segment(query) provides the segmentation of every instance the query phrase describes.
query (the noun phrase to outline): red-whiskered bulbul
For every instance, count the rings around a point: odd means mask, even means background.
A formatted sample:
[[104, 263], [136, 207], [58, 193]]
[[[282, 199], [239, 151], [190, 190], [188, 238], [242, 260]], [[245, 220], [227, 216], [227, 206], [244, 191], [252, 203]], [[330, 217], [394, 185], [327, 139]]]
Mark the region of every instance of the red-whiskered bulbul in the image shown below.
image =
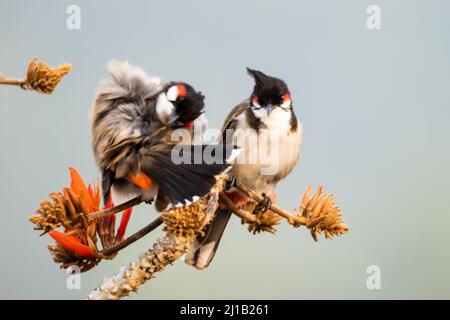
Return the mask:
[[[292, 107], [292, 100], [288, 87], [283, 80], [269, 76], [259, 71], [247, 68], [249, 75], [253, 77], [255, 84], [250, 98], [237, 105], [228, 115], [222, 127], [222, 139], [226, 139], [242, 148], [242, 152], [233, 165], [232, 170], [236, 181], [264, 195], [266, 206], [270, 203], [270, 197], [274, 197], [277, 183], [284, 178], [292, 171], [300, 156], [300, 152], [303, 141], [303, 132], [302, 125], [296, 116]], [[199, 269], [206, 268], [212, 260], [217, 249], [220, 240], [231, 214], [230, 210], [218, 209], [214, 218], [208, 228], [204, 237], [199, 237], [192, 245], [189, 253], [185, 256], [185, 261]], [[245, 203], [245, 197], [236, 190], [230, 189], [228, 193], [229, 197], [239, 204]], [[261, 144], [266, 141], [269, 145], [267, 150], [274, 150], [267, 159], [261, 159]], [[269, 165], [275, 170], [264, 170]], [[261, 139], [263, 134], [270, 139]], [[249, 160], [257, 159], [253, 162]]]
[[[164, 83], [157, 77], [150, 77], [141, 69], [126, 62], [112, 61], [107, 65], [111, 78], [103, 82], [97, 94], [92, 112], [92, 143], [95, 159], [102, 173], [102, 185], [104, 200], [106, 204], [111, 190], [115, 202], [122, 202], [133, 197], [140, 196], [143, 201], [151, 202], [157, 197], [156, 208], [161, 211], [170, 203], [177, 205], [187, 204], [206, 194], [215, 183], [215, 176], [228, 169], [231, 152], [225, 152], [221, 161], [210, 164], [190, 162], [186, 163], [174, 162], [172, 152], [176, 144], [171, 142], [171, 134], [180, 127], [185, 127], [192, 131], [197, 126], [203, 126], [206, 119], [203, 114], [204, 96], [187, 83], [181, 82]], [[184, 148], [182, 154], [194, 157], [195, 150], [191, 148]]]

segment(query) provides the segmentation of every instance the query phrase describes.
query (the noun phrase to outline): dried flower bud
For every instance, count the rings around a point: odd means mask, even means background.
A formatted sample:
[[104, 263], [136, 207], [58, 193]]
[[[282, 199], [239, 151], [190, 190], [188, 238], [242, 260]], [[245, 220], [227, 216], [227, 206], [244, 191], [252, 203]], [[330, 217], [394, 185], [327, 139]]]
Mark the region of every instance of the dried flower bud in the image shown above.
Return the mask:
[[255, 234], [259, 233], [263, 231], [268, 232], [275, 234], [276, 232], [275, 226], [279, 224], [281, 219], [283, 219], [284, 218], [279, 215], [278, 215], [270, 210], [267, 210], [261, 214], [256, 222], [249, 222], [248, 230], [254, 234]]
[[[123, 240], [131, 212], [131, 207], [123, 213], [119, 229], [116, 235], [115, 226], [115, 215], [94, 220], [90, 220], [90, 214], [99, 211], [101, 198], [99, 185], [86, 185], [79, 173], [73, 168], [69, 168], [71, 180], [70, 187], [65, 187], [62, 192], [49, 194], [50, 199], [41, 201], [40, 206], [29, 219], [34, 224], [36, 230], [44, 230], [44, 234], [48, 232], [56, 242], [48, 246], [55, 262], [60, 264], [63, 269], [73, 265], [79, 266], [82, 272], [88, 270], [99, 263], [101, 259], [113, 259], [117, 254], [104, 256], [97, 246], [97, 238], [99, 238], [104, 250]], [[64, 233], [54, 229], [63, 226], [65, 229]], [[113, 203], [109, 203], [107, 207], [111, 207]]]
[[31, 90], [31, 89], [41, 93], [49, 94], [53, 92], [59, 82], [61, 81], [62, 77], [70, 72], [72, 68], [71, 64], [64, 64], [59, 66], [55, 68], [52, 68], [47, 64], [43, 62], [39, 61], [35, 57], [30, 63], [28, 67], [27, 76], [26, 80], [21, 86], [25, 89]]
[[309, 195], [311, 191], [311, 186], [308, 186], [300, 206], [300, 211], [298, 216], [302, 216], [308, 219], [307, 227], [310, 228], [312, 236], [316, 242], [320, 234], [324, 233], [327, 239], [334, 239], [334, 236], [338, 236], [347, 232], [350, 228], [345, 224], [344, 224], [340, 210], [341, 209], [334, 204], [334, 196], [331, 194], [325, 194], [322, 187], [319, 187], [317, 191], [310, 198]]
[[65, 188], [63, 193], [53, 193], [49, 194], [50, 200], [41, 201], [40, 206], [36, 211], [36, 214], [31, 216], [29, 219], [35, 226], [35, 230], [43, 230], [47, 232], [58, 227], [63, 226], [68, 229], [82, 229], [86, 227], [88, 219], [86, 210], [84, 211], [83, 207], [77, 199], [75, 194], [70, 195], [68, 188]]

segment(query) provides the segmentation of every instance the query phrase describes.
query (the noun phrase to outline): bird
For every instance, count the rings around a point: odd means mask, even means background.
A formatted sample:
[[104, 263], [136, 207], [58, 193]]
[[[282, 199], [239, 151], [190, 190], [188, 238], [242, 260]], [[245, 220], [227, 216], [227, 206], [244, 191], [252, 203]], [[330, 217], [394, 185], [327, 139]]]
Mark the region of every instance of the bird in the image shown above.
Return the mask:
[[[253, 69], [247, 68], [247, 72], [254, 79], [254, 86], [250, 97], [240, 103], [230, 111], [223, 124], [221, 139], [226, 141], [230, 140], [243, 150], [234, 162], [231, 171], [235, 181], [263, 195], [264, 200], [256, 206], [253, 213], [267, 209], [276, 195], [275, 190], [278, 182], [290, 174], [299, 159], [303, 142], [303, 127], [296, 115], [293, 108], [291, 94], [287, 85], [283, 80]], [[207, 268], [214, 257], [225, 228], [232, 213], [225, 208], [219, 208], [210, 224], [207, 228], [204, 236], [198, 237], [190, 246], [189, 251], [185, 257], [185, 262], [199, 269]], [[241, 206], [250, 201], [235, 188], [231, 187], [226, 193], [236, 204]], [[261, 150], [263, 142], [266, 142], [269, 152], [267, 157], [261, 156]]]
[[235, 155], [232, 150], [224, 154], [221, 160], [214, 163], [174, 162], [173, 152], [179, 144], [172, 140], [175, 131], [182, 129], [188, 132], [188, 141], [183, 141], [183, 155], [193, 159], [197, 151], [205, 147], [200, 145], [200, 149], [191, 147], [194, 136], [195, 128], [206, 126], [206, 118], [204, 114], [204, 96], [186, 82], [171, 82], [165, 83], [158, 77], [150, 76], [139, 67], [126, 62], [113, 60], [106, 65], [111, 77], [103, 81], [96, 95], [91, 114], [92, 146], [94, 157], [102, 175], [102, 184], [103, 200], [105, 204], [113, 197], [115, 205], [137, 197], [150, 204], [156, 199], [155, 205], [158, 211], [162, 211], [169, 205], [178, 206], [190, 204], [206, 194], [215, 183], [215, 176], [227, 170], [230, 166], [230, 162]]

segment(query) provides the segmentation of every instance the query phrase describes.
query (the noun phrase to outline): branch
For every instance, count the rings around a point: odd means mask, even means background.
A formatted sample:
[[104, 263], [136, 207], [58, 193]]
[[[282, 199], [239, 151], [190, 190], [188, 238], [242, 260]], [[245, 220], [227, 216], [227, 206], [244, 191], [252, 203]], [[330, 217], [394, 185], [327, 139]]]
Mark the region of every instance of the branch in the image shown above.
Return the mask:
[[23, 89], [34, 90], [40, 93], [50, 94], [54, 91], [56, 87], [63, 77], [71, 71], [72, 67], [70, 64], [64, 64], [59, 66], [55, 68], [52, 68], [47, 64], [43, 62], [36, 59], [33, 59], [29, 64], [27, 74], [25, 79], [9, 79], [4, 76], [0, 75], [0, 84], [9, 85], [14, 85], [19, 86]]
[[12, 85], [23, 86], [26, 84], [26, 80], [22, 79], [9, 79], [1, 75], [0, 76], [0, 84], [7, 85]]
[[173, 263], [185, 253], [188, 243], [188, 239], [178, 237], [169, 234], [157, 240], [153, 247], [139, 256], [135, 261], [130, 263], [127, 267], [123, 268], [118, 274], [107, 280], [88, 295], [87, 300], [117, 300], [129, 295], [131, 292], [135, 292], [144, 283], [152, 278], [156, 272], [160, 272], [168, 265]]
[[[289, 223], [297, 227], [301, 225], [309, 226], [308, 223], [311, 224], [311, 221], [309, 221], [304, 217], [294, 215], [280, 208], [273, 204], [271, 204], [269, 208], [271, 211], [287, 219]], [[240, 191], [250, 198], [257, 202], [261, 202], [264, 198], [260, 195], [252, 190], [237, 182], [236, 183], [235, 187]]]
[[[320, 186], [314, 194], [310, 196], [312, 186], [308, 186], [301, 202], [299, 212], [294, 214], [286, 211], [272, 204], [267, 208], [273, 213], [287, 219], [289, 223], [295, 227], [304, 225], [309, 229], [314, 240], [318, 240], [318, 234], [324, 233], [327, 239], [334, 239], [334, 237], [346, 233], [350, 228], [343, 222], [340, 208], [334, 204], [334, 195], [324, 193], [323, 188]], [[228, 197], [224, 196], [221, 197], [222, 202], [226, 205], [237, 215], [247, 221], [250, 225], [249, 230], [255, 233], [263, 230], [275, 233], [273, 226], [277, 221], [268, 217], [264, 220], [264, 215], [268, 215], [269, 210], [256, 216], [242, 209], [237, 208]], [[263, 201], [263, 197], [252, 190], [239, 183], [236, 183], [236, 188], [245, 195], [257, 202]]]
[[132, 292], [136, 292], [141, 285], [152, 278], [156, 272], [162, 271], [166, 266], [173, 263], [184, 254], [186, 253], [191, 242], [198, 236], [204, 234], [203, 230], [214, 216], [219, 204], [219, 194], [222, 190], [227, 175], [223, 175], [216, 178], [217, 182], [208, 195], [189, 205], [182, 207], [176, 207], [163, 212], [160, 219], [165, 223], [166, 236], [162, 237], [154, 244], [152, 248], [140, 255], [137, 260], [131, 263], [116, 275], [106, 281], [89, 294], [88, 300], [98, 300], [111, 299], [116, 300], [128, 295]]
[[219, 196], [220, 202], [227, 206], [228, 210], [229, 209], [236, 215], [248, 222], [257, 222], [257, 217], [251, 213], [236, 206], [234, 202], [224, 193], [222, 191]]
[[158, 227], [163, 223], [162, 219], [159, 217], [153, 221], [149, 224], [143, 228], [119, 243], [104, 250], [100, 252], [104, 256], [110, 256], [116, 253], [125, 248], [136, 241], [140, 239]]
[[108, 209], [89, 214], [88, 218], [92, 221], [93, 221], [100, 218], [105, 217], [119, 213], [127, 209], [135, 206], [138, 205], [144, 201], [139, 197], [136, 197], [134, 198], [129, 200], [121, 204]]

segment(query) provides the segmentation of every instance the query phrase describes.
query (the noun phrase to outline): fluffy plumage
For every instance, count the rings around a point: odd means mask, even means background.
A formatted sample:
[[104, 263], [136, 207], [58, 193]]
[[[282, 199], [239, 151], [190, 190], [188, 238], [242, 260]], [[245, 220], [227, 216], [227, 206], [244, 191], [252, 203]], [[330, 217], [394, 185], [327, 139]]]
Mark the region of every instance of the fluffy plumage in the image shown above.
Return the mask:
[[[124, 201], [131, 197], [140, 196], [145, 200], [152, 200], [158, 195], [158, 207], [162, 208], [168, 200], [173, 204], [189, 202], [205, 194], [214, 183], [214, 175], [226, 170], [229, 166], [224, 157], [222, 163], [206, 164], [176, 164], [172, 161], [171, 153], [174, 146], [171, 137], [175, 130], [189, 123], [190, 133], [196, 128], [191, 128], [193, 122], [200, 126], [206, 121], [197, 119], [203, 116], [204, 96], [187, 83], [175, 82], [164, 84], [159, 78], [149, 76], [141, 69], [126, 62], [115, 61], [108, 64], [108, 69], [112, 77], [102, 83], [96, 97], [92, 112], [92, 143], [95, 159], [102, 173], [102, 185], [104, 193], [104, 202], [108, 199], [110, 189], [114, 194], [115, 203]], [[183, 143], [192, 143], [192, 138]], [[146, 182], [139, 183], [142, 179]]]

